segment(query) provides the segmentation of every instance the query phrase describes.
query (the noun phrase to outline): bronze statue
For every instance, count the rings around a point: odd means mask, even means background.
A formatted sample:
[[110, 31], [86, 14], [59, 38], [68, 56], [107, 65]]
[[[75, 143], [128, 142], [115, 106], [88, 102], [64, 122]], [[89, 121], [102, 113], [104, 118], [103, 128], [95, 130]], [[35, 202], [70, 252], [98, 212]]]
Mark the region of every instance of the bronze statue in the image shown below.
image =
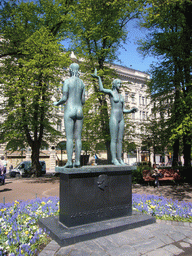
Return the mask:
[[70, 65], [70, 78], [65, 80], [63, 86], [63, 96], [58, 102], [54, 102], [55, 107], [65, 103], [64, 114], [64, 119], [65, 129], [67, 141], [66, 145], [67, 153], [68, 160], [65, 166], [67, 168], [72, 168], [73, 166], [72, 160], [73, 148], [73, 137], [75, 140], [75, 160], [74, 167], [80, 167], [80, 158], [82, 145], [81, 138], [83, 122], [83, 111], [82, 107], [85, 102], [85, 86], [82, 80], [78, 77], [79, 75], [78, 70], [79, 72], [79, 64], [74, 63]]
[[103, 85], [101, 79], [97, 74], [97, 70], [95, 68], [95, 73], [91, 75], [99, 80], [99, 90], [109, 95], [111, 104], [111, 114], [109, 124], [110, 128], [111, 142], [110, 147], [112, 159], [112, 164], [117, 165], [125, 165], [125, 164], [122, 159], [122, 143], [124, 131], [124, 120], [123, 113], [133, 113], [137, 111], [137, 108], [133, 108], [129, 110], [125, 109], [124, 106], [124, 99], [120, 93], [119, 90], [121, 86], [121, 80], [119, 79], [115, 79], [112, 83], [112, 90], [103, 88]]

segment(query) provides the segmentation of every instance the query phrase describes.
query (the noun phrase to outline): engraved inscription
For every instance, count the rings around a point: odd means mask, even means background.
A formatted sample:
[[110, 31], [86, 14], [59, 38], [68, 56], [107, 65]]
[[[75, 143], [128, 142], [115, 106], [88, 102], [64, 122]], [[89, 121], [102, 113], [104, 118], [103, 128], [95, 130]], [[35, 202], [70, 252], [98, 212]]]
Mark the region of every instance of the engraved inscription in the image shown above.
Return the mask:
[[75, 218], [79, 218], [91, 215], [96, 215], [100, 217], [103, 216], [107, 216], [107, 210], [108, 212], [115, 211], [124, 210], [130, 208], [128, 207], [132, 207], [129, 205], [120, 205], [118, 206], [114, 206], [105, 208], [105, 209], [103, 208], [95, 210], [88, 211], [84, 212], [80, 212], [71, 214], [71, 219]]

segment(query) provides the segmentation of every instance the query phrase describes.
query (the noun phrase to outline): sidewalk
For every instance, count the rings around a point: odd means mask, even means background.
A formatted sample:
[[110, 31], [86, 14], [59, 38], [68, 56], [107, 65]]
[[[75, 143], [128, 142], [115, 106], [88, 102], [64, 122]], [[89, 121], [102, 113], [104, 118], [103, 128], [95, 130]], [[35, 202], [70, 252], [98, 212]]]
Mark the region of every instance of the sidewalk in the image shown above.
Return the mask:
[[83, 242], [77, 243], [76, 244], [61, 248], [56, 242], [52, 240], [44, 249], [38, 256], [109, 256], [138, 256], [142, 255], [147, 256], [170, 256], [179, 255], [183, 256], [185, 255], [192, 256], [192, 226], [187, 223], [172, 223], [165, 221], [157, 221], [157, 223], [142, 227], [125, 231], [120, 233], [107, 236]]

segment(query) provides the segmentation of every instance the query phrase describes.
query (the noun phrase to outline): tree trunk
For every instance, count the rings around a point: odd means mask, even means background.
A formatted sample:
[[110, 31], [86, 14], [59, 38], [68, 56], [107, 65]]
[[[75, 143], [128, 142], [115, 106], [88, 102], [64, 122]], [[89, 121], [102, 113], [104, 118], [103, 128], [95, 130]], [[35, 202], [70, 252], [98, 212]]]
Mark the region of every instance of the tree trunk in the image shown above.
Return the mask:
[[156, 163], [156, 154], [155, 147], [153, 147], [153, 162]]
[[107, 163], [110, 164], [111, 164], [111, 156], [110, 145], [110, 141], [106, 141], [105, 146], [106, 144], [107, 152]]
[[191, 167], [191, 145], [188, 140], [188, 136], [184, 135], [183, 138], [183, 144], [184, 150], [183, 148], [184, 160], [184, 166], [187, 167]]
[[36, 177], [40, 177], [42, 174], [42, 169], [41, 165], [39, 161], [39, 148], [38, 144], [34, 144], [32, 148], [32, 153], [31, 157], [32, 163], [32, 172]]
[[172, 166], [178, 166], [178, 162], [179, 152], [179, 139], [176, 139], [173, 145], [173, 159]]

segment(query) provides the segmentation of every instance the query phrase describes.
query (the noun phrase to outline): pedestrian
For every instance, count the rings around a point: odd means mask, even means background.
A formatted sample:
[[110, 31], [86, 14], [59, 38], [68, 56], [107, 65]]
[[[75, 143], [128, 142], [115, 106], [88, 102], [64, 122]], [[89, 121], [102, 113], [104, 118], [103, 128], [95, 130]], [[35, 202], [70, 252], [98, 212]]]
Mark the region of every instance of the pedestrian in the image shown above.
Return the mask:
[[4, 165], [1, 157], [0, 162], [0, 181], [4, 186], [5, 182], [5, 178], [4, 167]]
[[98, 162], [98, 157], [96, 153], [95, 154], [95, 163], [97, 166]]
[[3, 165], [4, 169], [4, 175], [6, 173], [7, 163], [7, 162], [4, 157], [5, 156], [1, 156], [1, 161]]
[[151, 171], [151, 175], [154, 179], [155, 177], [154, 187], [157, 187], [155, 186], [159, 187], [159, 177], [162, 177], [162, 173], [160, 172], [156, 166], [156, 164], [153, 164], [153, 169]]

